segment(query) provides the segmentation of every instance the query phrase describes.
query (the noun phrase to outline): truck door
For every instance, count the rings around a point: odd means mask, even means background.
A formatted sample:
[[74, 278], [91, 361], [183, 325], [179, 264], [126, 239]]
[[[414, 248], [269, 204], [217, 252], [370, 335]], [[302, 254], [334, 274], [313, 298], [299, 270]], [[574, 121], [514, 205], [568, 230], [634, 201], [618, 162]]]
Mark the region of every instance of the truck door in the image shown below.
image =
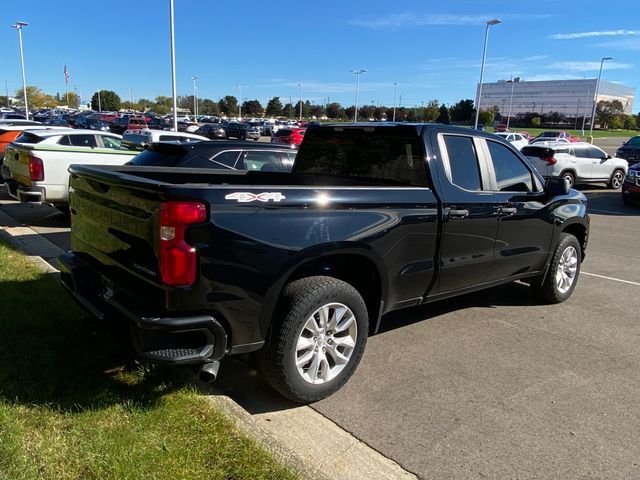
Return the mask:
[[479, 141], [470, 135], [443, 133], [439, 133], [436, 140], [441, 153], [444, 173], [440, 175], [441, 197], [443, 204], [443, 234], [440, 261], [440, 271], [438, 293], [445, 293], [478, 285], [490, 278], [494, 260], [495, 241], [498, 225], [498, 217], [494, 207], [495, 197], [490, 190], [489, 175], [484, 162], [479, 162]]
[[491, 188], [495, 194], [495, 207], [499, 217], [495, 249], [495, 261], [490, 280], [497, 280], [543, 270], [552, 236], [553, 225], [544, 217], [545, 197], [542, 183], [512, 149], [501, 143], [487, 139], [483, 141], [483, 151], [490, 174]]

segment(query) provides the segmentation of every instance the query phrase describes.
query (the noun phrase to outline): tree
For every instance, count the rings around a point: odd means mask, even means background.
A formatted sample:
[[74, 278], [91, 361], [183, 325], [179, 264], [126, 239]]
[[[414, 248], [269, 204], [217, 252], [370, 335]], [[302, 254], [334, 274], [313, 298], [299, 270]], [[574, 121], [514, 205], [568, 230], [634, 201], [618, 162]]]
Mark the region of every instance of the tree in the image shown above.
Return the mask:
[[315, 117], [316, 119], [324, 116], [325, 114], [324, 106], [322, 105], [311, 105], [310, 109], [309, 110], [309, 116], [313, 118]]
[[636, 117], [632, 115], [627, 115], [624, 120], [624, 128], [629, 130], [636, 129], [637, 125]]
[[451, 124], [450, 123], [449, 109], [443, 104], [444, 105], [441, 105], [439, 110], [439, 114], [436, 120], [437, 123], [447, 124]]
[[482, 124], [486, 126], [492, 125], [495, 115], [493, 111], [491, 110], [481, 110], [479, 113], [478, 120], [479, 124]]
[[217, 115], [220, 113], [220, 109], [218, 103], [210, 99], [203, 99], [199, 106], [199, 112], [205, 115]]
[[598, 102], [596, 109], [596, 122], [603, 128], [607, 128], [611, 122], [615, 117], [624, 114], [624, 109], [623, 104], [618, 100], [614, 100], [612, 101], [602, 101]]
[[326, 108], [326, 116], [330, 119], [335, 119], [344, 117], [345, 113], [344, 110], [340, 104], [341, 103], [334, 102], [329, 104], [328, 104]]
[[435, 122], [438, 117], [440, 113], [439, 103], [438, 100], [430, 100], [424, 109], [423, 116], [424, 121], [429, 122]]
[[280, 97], [276, 96], [271, 98], [268, 102], [266, 108], [266, 115], [270, 117], [277, 117], [283, 115], [283, 106]]
[[264, 111], [264, 108], [258, 100], [254, 99], [255, 100], [251, 100], [245, 101], [242, 105], [242, 110], [244, 114], [249, 115], [263, 115]]
[[375, 107], [371, 105], [364, 105], [360, 107], [359, 106], [358, 114], [358, 118], [361, 120], [367, 120], [374, 117], [375, 109]]
[[[78, 108], [79, 106], [79, 102], [80, 100], [79, 95], [74, 92], [69, 92], [65, 95], [63, 95], [58, 102], [60, 104], [64, 104], [70, 107], [71, 108]], [[68, 94], [68, 99], [67, 101], [67, 96]]]
[[[119, 96], [114, 92], [109, 90], [102, 90], [99, 92], [100, 98], [100, 109], [103, 111], [118, 111], [121, 106], [121, 100]], [[94, 110], [98, 110], [98, 91], [92, 96], [91, 103], [91, 108]]]
[[157, 96], [154, 101], [152, 109], [155, 113], [162, 115], [170, 113], [172, 109], [172, 98], [165, 96]]
[[[52, 108], [58, 105], [55, 98], [51, 95], [46, 94], [36, 86], [26, 86], [27, 103], [29, 108]], [[15, 95], [18, 104], [24, 106], [24, 100], [23, 91], [21, 88], [16, 90]]]
[[531, 118], [530, 122], [532, 127], [539, 127], [541, 122], [541, 120], [539, 116], [534, 116], [536, 117]]
[[474, 104], [473, 100], [469, 99], [464, 99], [451, 106], [449, 110], [451, 119], [451, 121], [456, 122], [468, 122], [472, 119], [474, 111]]
[[222, 113], [228, 116], [235, 115], [238, 110], [238, 101], [236, 97], [231, 95], [227, 95], [219, 100], [218, 105], [219, 103], [219, 108]]
[[354, 119], [355, 111], [355, 106], [352, 106], [345, 108], [344, 111], [346, 118], [350, 120]]

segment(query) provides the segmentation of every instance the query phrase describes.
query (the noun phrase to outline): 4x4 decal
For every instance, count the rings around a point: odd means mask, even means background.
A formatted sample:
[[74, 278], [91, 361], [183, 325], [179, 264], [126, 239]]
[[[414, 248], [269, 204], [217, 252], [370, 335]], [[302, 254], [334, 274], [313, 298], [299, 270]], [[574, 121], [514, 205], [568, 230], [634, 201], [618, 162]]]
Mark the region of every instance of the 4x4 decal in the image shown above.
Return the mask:
[[255, 194], [250, 192], [235, 192], [225, 196], [225, 200], [236, 200], [240, 203], [246, 203], [256, 201], [265, 202], [265, 203], [270, 201], [279, 202], [287, 198], [279, 192], [264, 192]]

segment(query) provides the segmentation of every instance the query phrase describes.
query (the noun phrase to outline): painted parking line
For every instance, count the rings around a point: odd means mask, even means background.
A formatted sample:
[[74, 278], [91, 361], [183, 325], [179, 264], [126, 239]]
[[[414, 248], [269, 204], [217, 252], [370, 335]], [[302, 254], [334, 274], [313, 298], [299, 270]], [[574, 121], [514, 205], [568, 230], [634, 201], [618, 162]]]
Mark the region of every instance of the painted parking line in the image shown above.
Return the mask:
[[605, 276], [581, 271], [580, 273], [584, 275], [591, 276], [595, 277], [619, 282], [633, 285], [638, 286], [640, 286], [640, 283], [632, 281], [620, 279], [612, 277]]

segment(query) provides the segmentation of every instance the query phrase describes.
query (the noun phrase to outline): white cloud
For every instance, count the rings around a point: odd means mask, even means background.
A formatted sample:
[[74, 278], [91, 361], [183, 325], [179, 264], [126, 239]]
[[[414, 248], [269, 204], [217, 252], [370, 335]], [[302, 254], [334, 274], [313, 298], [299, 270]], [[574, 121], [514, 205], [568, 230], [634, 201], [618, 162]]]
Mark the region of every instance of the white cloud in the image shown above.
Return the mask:
[[640, 50], [640, 39], [635, 39], [634, 39], [614, 40], [616, 41], [602, 42], [594, 45], [597, 47], [602, 48], [612, 49], [627, 50]]
[[394, 30], [432, 25], [456, 25], [460, 26], [469, 25], [479, 25], [483, 24], [488, 20], [495, 18], [514, 20], [527, 20], [547, 18], [551, 16], [550, 14], [480, 14], [467, 15], [455, 14], [417, 14], [408, 13], [393, 14], [381, 17], [374, 17], [370, 16], [348, 21], [352, 25], [375, 29], [389, 29]]
[[[561, 61], [549, 64], [548, 68], [552, 70], [562, 70], [570, 72], [597, 72], [600, 68], [600, 62], [587, 61], [583, 62], [577, 61]], [[634, 67], [630, 64], [628, 64], [613, 62], [605, 62], [602, 68], [606, 70], [627, 69]]]
[[587, 32], [569, 33], [562, 33], [550, 35], [549, 38], [554, 39], [558, 39], [563, 40], [568, 39], [591, 38], [595, 37], [612, 36], [635, 36], [640, 35], [640, 30], [631, 30], [620, 29], [616, 30], [596, 31]]

